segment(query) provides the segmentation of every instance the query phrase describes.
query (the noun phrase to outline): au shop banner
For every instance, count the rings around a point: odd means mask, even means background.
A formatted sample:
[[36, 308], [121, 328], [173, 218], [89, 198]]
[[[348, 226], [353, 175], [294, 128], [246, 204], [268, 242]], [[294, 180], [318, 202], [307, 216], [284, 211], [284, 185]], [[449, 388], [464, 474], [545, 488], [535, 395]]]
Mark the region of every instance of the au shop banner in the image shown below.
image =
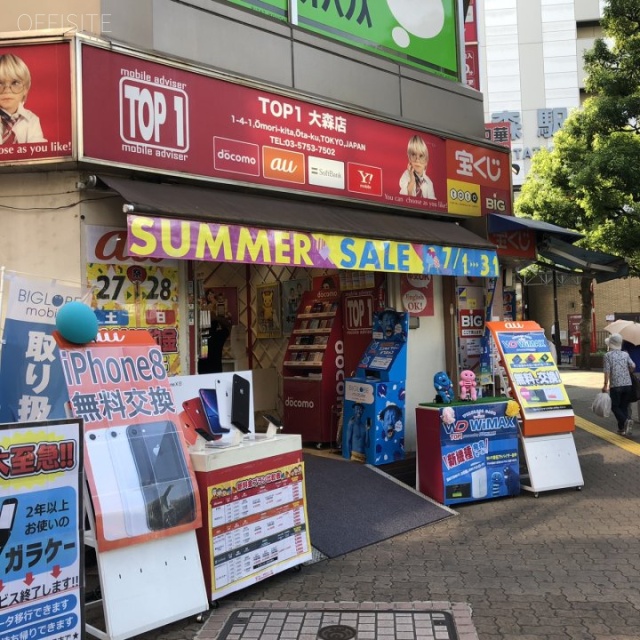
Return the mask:
[[102, 552], [194, 529], [202, 525], [197, 487], [169, 383], [161, 349], [147, 331], [100, 330], [95, 342], [79, 345], [68, 343], [55, 331], [55, 338], [59, 346], [72, 415], [83, 420], [88, 484], [95, 516], [97, 546]]
[[508, 151], [450, 139], [329, 106], [215, 77], [210, 70], [189, 71], [171, 62], [98, 47], [79, 39], [82, 74], [80, 93], [82, 121], [82, 160], [173, 174], [273, 189], [425, 212], [471, 216], [495, 212], [511, 212], [511, 165]]
[[408, 242], [385, 241], [297, 231], [270, 230], [232, 225], [134, 215], [127, 216], [128, 234], [128, 251], [131, 256], [234, 263], [273, 264], [294, 267], [327, 268], [417, 274], [497, 277], [499, 269], [497, 254], [492, 250], [417, 244]]
[[82, 298], [81, 286], [54, 280], [23, 276], [10, 272], [4, 276], [4, 286], [8, 293], [2, 345], [0, 356], [0, 422], [19, 422], [66, 418], [65, 404], [68, 398], [55, 341], [52, 335], [58, 310], [66, 303]]

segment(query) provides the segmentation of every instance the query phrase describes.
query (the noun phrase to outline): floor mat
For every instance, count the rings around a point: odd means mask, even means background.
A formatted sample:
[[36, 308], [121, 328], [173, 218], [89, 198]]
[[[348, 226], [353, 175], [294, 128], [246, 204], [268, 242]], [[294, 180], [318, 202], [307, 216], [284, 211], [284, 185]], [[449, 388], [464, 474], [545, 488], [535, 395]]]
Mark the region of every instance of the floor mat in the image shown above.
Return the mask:
[[330, 558], [335, 557], [454, 515], [455, 511], [436, 503], [373, 467], [358, 463], [305, 454], [304, 458], [306, 475], [306, 498], [311, 545]]

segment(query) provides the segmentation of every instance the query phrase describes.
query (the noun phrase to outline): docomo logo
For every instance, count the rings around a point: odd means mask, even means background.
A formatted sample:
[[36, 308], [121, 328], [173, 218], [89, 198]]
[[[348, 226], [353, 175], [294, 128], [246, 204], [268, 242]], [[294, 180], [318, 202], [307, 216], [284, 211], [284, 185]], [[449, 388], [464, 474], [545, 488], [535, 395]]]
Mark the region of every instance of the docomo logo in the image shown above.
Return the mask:
[[226, 149], [222, 149], [217, 152], [217, 158], [224, 160], [231, 161], [243, 164], [257, 165], [257, 158], [246, 155], [235, 154], [230, 151]]
[[172, 88], [150, 81], [150, 76], [144, 72], [132, 71], [131, 75], [144, 77], [144, 79], [128, 76], [121, 78], [119, 94], [120, 106], [120, 135], [122, 140], [127, 143], [183, 153], [189, 149], [188, 96], [183, 90]]
[[314, 409], [315, 405], [312, 400], [297, 400], [290, 396], [288, 396], [285, 401], [285, 406], [294, 408], [309, 409]]

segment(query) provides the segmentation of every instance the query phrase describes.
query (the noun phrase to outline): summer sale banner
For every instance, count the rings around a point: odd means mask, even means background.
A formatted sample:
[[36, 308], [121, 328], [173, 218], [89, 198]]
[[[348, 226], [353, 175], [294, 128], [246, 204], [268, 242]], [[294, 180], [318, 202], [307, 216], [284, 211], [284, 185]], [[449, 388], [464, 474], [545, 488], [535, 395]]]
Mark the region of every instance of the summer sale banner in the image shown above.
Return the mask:
[[499, 268], [495, 251], [376, 240], [293, 231], [270, 230], [222, 224], [141, 216], [131, 214], [127, 216], [128, 230], [128, 251], [131, 256], [237, 263], [274, 264], [290, 266], [442, 275], [497, 277]]

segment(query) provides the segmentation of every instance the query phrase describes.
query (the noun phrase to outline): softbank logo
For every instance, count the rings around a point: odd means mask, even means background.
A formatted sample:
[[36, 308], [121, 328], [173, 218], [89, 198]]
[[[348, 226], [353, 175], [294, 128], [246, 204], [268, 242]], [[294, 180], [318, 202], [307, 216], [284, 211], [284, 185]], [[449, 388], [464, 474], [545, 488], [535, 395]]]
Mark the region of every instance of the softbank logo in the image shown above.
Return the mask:
[[267, 146], [263, 146], [262, 152], [263, 158], [263, 175], [265, 178], [301, 184], [305, 184], [305, 163], [303, 154], [284, 150], [277, 148]]
[[350, 192], [379, 196], [382, 195], [382, 171], [380, 167], [369, 166], [356, 163], [348, 163], [347, 168], [347, 187]]
[[344, 163], [339, 161], [310, 156], [308, 159], [309, 169], [309, 184], [325, 187], [343, 190], [345, 186]]

